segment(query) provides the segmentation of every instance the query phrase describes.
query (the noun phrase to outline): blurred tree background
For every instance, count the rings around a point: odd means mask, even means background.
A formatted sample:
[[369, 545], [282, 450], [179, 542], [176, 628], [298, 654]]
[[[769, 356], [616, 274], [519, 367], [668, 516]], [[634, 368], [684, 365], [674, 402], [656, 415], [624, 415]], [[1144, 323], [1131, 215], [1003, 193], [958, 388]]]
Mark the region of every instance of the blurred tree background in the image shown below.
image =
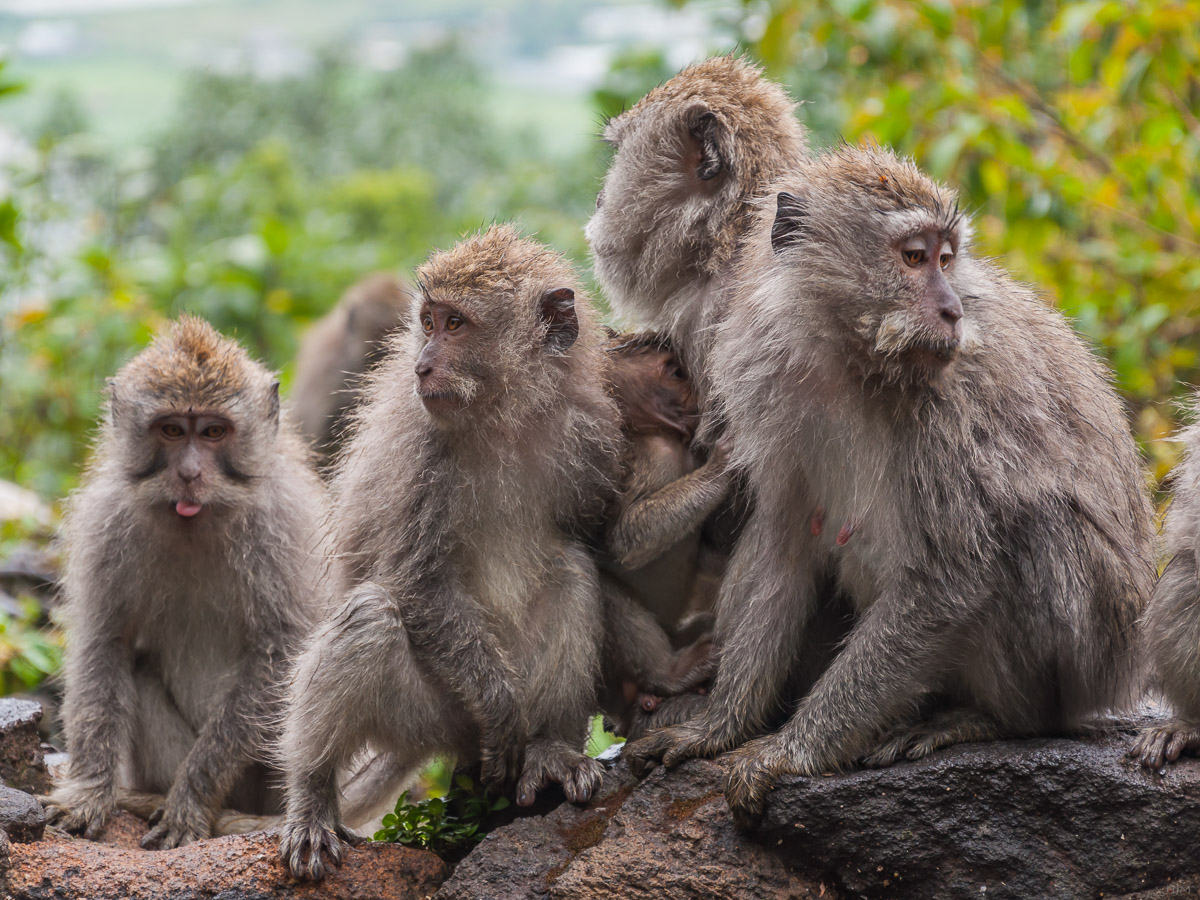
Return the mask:
[[[344, 48], [326, 47], [303, 72], [270, 78], [235, 72], [193, 71], [153, 137], [132, 147], [107, 143], [72, 91], [55, 92], [28, 133], [29, 151], [10, 155], [0, 176], [0, 476], [55, 501], [74, 486], [98, 414], [104, 378], [140, 348], [167, 318], [185, 310], [206, 316], [287, 376], [298, 337], [355, 279], [377, 268], [403, 272], [464, 232], [509, 217], [586, 266], [583, 232], [607, 158], [600, 143], [584, 140], [552, 153], [545, 135], [511, 121], [488, 90], [488, 73], [462, 45], [451, 40], [415, 51], [390, 72], [366, 69]], [[705, 21], [711, 52], [746, 51], [791, 90], [817, 147], [872, 138], [912, 155], [925, 170], [958, 188], [977, 221], [977, 246], [1058, 305], [1109, 360], [1156, 481], [1173, 463], [1177, 401], [1198, 378], [1200, 334], [1200, 3], [1139, 0], [1119, 2], [784, 0], [639, 0], [627, 9], [686, 13]], [[592, 93], [573, 100], [597, 126], [679, 68], [666, 35], [617, 47]], [[17, 653], [22, 682], [34, 681], [56, 661], [41, 645]], [[39, 527], [27, 522], [0, 526], [0, 556]], [[0, 113], [21, 88], [10, 67], [0, 67]], [[15, 641], [0, 629], [0, 669], [9, 673], [2, 647]]]

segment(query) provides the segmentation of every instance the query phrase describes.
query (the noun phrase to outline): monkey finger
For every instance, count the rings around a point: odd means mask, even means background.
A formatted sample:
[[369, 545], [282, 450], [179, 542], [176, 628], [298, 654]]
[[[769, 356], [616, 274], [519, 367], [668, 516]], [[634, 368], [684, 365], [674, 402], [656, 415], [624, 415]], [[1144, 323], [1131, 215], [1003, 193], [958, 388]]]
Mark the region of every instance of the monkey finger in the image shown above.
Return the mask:
[[582, 757], [572, 769], [569, 775], [562, 783], [563, 788], [568, 801], [575, 803], [586, 803], [602, 782], [604, 770], [602, 764], [593, 759]]
[[153, 827], [159, 824], [161, 821], [165, 812], [165, 806], [159, 806], [150, 816], [147, 821], [149, 826]]
[[1177, 761], [1187, 742], [1187, 733], [1175, 732], [1170, 738], [1166, 745], [1165, 758], [1168, 761], [1173, 762]]

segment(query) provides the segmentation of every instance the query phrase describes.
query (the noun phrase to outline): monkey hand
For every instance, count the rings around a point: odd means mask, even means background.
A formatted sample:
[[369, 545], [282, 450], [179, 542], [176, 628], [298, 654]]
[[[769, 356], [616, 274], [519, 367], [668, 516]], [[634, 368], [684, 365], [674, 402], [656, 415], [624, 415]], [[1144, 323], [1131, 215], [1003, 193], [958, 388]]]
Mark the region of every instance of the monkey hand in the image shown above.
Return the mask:
[[718, 471], [723, 472], [728, 470], [734, 447], [732, 437], [726, 432], [716, 441], [706, 463]]
[[209, 816], [202, 804], [185, 790], [177, 790], [178, 784], [168, 794], [165, 805], [154, 812], [149, 819], [151, 830], [141, 840], [142, 848], [148, 850], [164, 850], [182, 846], [209, 837], [211, 832]]
[[98, 840], [111, 814], [116, 811], [116, 791], [111, 787], [82, 786], [68, 783], [59, 787], [46, 799], [44, 806], [47, 822], [70, 833], [81, 834], [88, 840]]
[[1178, 720], [1173, 719], [1160, 726], [1147, 728], [1141, 732], [1128, 752], [1129, 756], [1139, 760], [1142, 766], [1161, 773], [1165, 771], [1167, 763], [1176, 761], [1184, 751], [1193, 752], [1200, 750], [1200, 732]]
[[568, 800], [573, 803], [585, 803], [603, 780], [603, 765], [597, 761], [570, 747], [562, 741], [544, 739], [533, 742], [528, 749], [523, 773], [518, 784], [516, 801], [519, 806], [528, 807], [535, 802], [537, 793], [553, 782], [561, 785]]
[[[631, 742], [638, 741], [654, 730], [688, 722], [703, 713], [708, 701], [706, 693], [690, 692], [665, 697], [652, 693], [639, 694], [636, 702], [622, 721], [626, 728], [620, 732]], [[692, 691], [704, 691], [701, 686]]]
[[280, 858], [294, 877], [314, 881], [321, 881], [334, 867], [340, 867], [343, 856], [342, 842], [353, 845], [359, 842], [359, 838], [340, 825], [315, 821], [298, 821], [289, 820], [282, 826], [279, 848]]

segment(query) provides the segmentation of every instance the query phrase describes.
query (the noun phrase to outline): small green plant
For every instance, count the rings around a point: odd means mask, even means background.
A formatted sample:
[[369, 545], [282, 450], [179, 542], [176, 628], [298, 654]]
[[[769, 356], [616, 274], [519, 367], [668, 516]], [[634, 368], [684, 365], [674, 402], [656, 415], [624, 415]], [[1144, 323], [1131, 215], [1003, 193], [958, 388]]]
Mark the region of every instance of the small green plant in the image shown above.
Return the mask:
[[375, 841], [396, 843], [428, 849], [441, 855], [452, 855], [469, 850], [486, 835], [488, 821], [492, 814], [511, 805], [506, 797], [493, 798], [468, 775], [460, 773], [454, 776], [450, 789], [444, 796], [430, 798], [414, 804], [409, 802], [409, 792], [405, 791], [398, 799], [394, 811], [383, 817], [382, 827], [374, 836]]

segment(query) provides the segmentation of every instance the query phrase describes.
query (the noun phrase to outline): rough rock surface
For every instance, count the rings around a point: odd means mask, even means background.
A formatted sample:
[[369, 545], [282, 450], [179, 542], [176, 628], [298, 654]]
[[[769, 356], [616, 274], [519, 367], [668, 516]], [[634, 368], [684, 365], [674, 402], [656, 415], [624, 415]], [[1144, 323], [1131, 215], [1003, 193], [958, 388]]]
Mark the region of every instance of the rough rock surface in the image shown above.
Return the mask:
[[0, 697], [0, 778], [5, 784], [22, 790], [40, 793], [48, 791], [52, 785], [44, 760], [38, 728], [42, 716], [42, 706], [34, 701]]
[[8, 867], [0, 876], [0, 896], [14, 900], [104, 900], [120, 898], [147, 900], [295, 900], [312, 897], [327, 900], [422, 900], [431, 896], [446, 876], [446, 866], [432, 853], [389, 845], [367, 845], [350, 853], [341, 868], [319, 885], [294, 880], [277, 860], [277, 836], [263, 833], [211, 839], [166, 852], [124, 849], [53, 834], [40, 843], [10, 846]]
[[46, 821], [44, 812], [40, 802], [30, 794], [11, 788], [0, 786], [0, 826], [13, 842], [25, 843], [40, 840], [44, 832]]
[[668, 774], [659, 769], [639, 785], [623, 763], [608, 773], [602, 791], [584, 808], [562, 805], [546, 816], [520, 819], [490, 834], [458, 867], [436, 896], [440, 900], [514, 900], [538, 897], [628, 900], [678, 898], [710, 898], [714, 900], [749, 898], [836, 898], [836, 893], [819, 878], [804, 877], [785, 857], [736, 832], [720, 789], [722, 769], [716, 762], [696, 761]]
[[638, 786], [622, 764], [609, 774], [600, 797], [585, 809], [563, 807], [542, 818], [520, 820], [492, 834], [459, 866], [437, 896], [441, 898], [643, 898], [744, 897], [1085, 898], [1125, 896], [1148, 898], [1200, 895], [1200, 859], [1195, 852], [1195, 824], [1200, 821], [1200, 760], [1184, 759], [1161, 776], [1144, 771], [1124, 756], [1131, 737], [1114, 734], [1089, 740], [1035, 740], [958, 746], [916, 763], [810, 779], [786, 778], [771, 796], [763, 827], [750, 838], [735, 833], [721, 790], [723, 766], [695, 760], [671, 772], [657, 770]]

